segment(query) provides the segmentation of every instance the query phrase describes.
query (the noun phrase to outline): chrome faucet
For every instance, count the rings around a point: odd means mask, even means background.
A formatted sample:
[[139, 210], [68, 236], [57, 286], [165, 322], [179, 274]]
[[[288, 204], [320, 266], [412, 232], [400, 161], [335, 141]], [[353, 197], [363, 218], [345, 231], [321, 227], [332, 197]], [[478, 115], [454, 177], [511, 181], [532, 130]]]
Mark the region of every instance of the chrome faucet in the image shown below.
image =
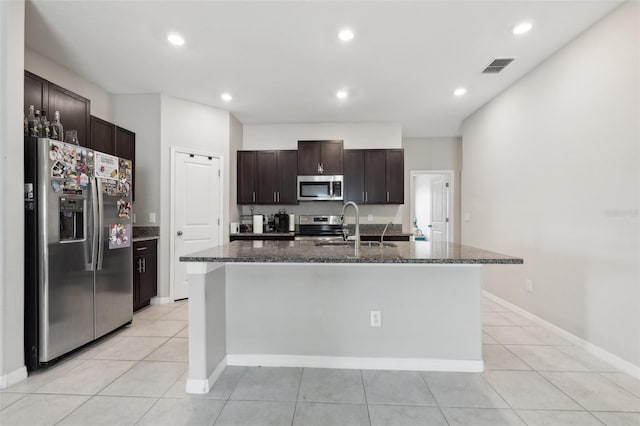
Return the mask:
[[390, 220], [385, 226], [385, 227], [381, 235], [380, 243], [380, 247], [383, 247], [384, 236], [386, 232], [389, 225], [393, 225], [393, 224]]
[[354, 201], [350, 201], [345, 203], [342, 210], [343, 224], [344, 227], [344, 216], [346, 209], [349, 205], [353, 206], [355, 213], [355, 250], [357, 257], [360, 245], [359, 217], [359, 210], [357, 205]]

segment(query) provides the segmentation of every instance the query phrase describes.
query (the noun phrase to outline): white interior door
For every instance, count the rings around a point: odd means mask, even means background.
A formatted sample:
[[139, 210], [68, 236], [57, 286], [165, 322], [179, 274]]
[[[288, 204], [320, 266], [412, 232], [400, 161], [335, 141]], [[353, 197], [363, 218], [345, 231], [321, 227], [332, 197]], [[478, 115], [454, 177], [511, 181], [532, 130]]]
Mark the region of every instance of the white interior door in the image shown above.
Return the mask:
[[446, 176], [434, 176], [431, 181], [431, 205], [430, 216], [431, 218], [429, 227], [430, 231], [430, 240], [434, 243], [446, 242], [449, 241], [448, 228], [449, 228], [448, 209], [448, 193], [449, 185]]
[[173, 199], [174, 227], [175, 232], [173, 266], [174, 300], [188, 298], [188, 288], [185, 264], [179, 261], [180, 256], [219, 245], [222, 219], [220, 215], [220, 158], [175, 152], [174, 195]]

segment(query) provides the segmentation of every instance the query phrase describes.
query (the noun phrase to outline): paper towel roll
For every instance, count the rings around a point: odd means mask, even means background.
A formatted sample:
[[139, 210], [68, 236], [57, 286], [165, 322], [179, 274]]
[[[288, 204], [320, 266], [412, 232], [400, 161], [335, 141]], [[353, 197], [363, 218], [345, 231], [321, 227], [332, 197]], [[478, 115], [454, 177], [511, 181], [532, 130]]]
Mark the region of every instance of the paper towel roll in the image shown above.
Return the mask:
[[295, 214], [289, 214], [289, 232], [294, 232], [295, 230]]
[[253, 233], [259, 234], [263, 233], [263, 223], [264, 225], [263, 215], [253, 215]]

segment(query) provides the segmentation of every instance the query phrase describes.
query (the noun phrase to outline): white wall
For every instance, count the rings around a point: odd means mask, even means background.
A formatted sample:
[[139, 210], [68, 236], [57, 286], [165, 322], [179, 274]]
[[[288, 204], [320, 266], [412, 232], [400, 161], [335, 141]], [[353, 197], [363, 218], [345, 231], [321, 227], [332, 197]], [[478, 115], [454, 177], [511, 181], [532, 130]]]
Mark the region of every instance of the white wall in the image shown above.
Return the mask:
[[229, 192], [229, 222], [239, 222], [239, 211], [237, 203], [237, 151], [242, 150], [243, 134], [244, 129], [242, 123], [232, 114], [230, 114], [229, 157], [229, 180], [227, 185]]
[[111, 94], [100, 87], [63, 66], [28, 48], [24, 50], [24, 69], [25, 69], [41, 77], [91, 100], [91, 114], [108, 121], [113, 121]]
[[[405, 150], [405, 204], [401, 211], [402, 222], [405, 230], [409, 230], [411, 215], [409, 204], [410, 200], [410, 171], [429, 170], [454, 170], [453, 198], [453, 225], [451, 241], [460, 242], [460, 228], [461, 184], [462, 152], [461, 139], [456, 137], [450, 138], [403, 138], [403, 146]], [[418, 224], [422, 228], [425, 224]]]
[[23, 116], [24, 58], [24, 0], [10, 2], [0, 1], [0, 389], [26, 377], [26, 370], [24, 364], [23, 338], [24, 328], [23, 312], [24, 308], [24, 250], [23, 157], [23, 131], [22, 120]]
[[172, 213], [170, 201], [170, 168], [171, 162], [170, 153], [171, 147], [189, 148], [222, 155], [224, 194], [222, 226], [224, 241], [228, 241], [229, 225], [229, 189], [230, 169], [230, 113], [209, 106], [180, 99], [165, 95], [161, 95], [161, 141], [159, 175], [160, 189], [160, 211], [158, 215], [161, 235], [159, 257], [159, 281], [158, 285], [159, 297], [169, 297], [170, 231], [170, 218]]
[[136, 196], [133, 211], [136, 217], [136, 225], [159, 225], [149, 222], [149, 213], [160, 213], [160, 196], [161, 192], [159, 167], [160, 163], [161, 139], [161, 94], [140, 94], [138, 95], [113, 95], [113, 105], [114, 121], [120, 126], [136, 133], [136, 157], [135, 162]]
[[298, 140], [328, 140], [332, 139], [343, 140], [345, 149], [402, 148], [401, 128], [400, 124], [374, 123], [311, 123], [307, 124], [268, 124], [260, 125], [244, 124], [242, 150], [296, 149]]
[[[470, 213], [471, 219], [463, 228], [463, 243], [522, 257], [526, 264], [512, 267], [487, 267], [484, 282], [487, 290], [635, 365], [640, 367], [640, 228], [639, 219], [640, 175], [640, 84], [639, 52], [640, 48], [640, 3], [627, 2], [562, 49], [517, 83], [467, 119], [463, 125], [464, 211]], [[525, 292], [524, 285], [527, 278], [533, 280], [534, 293]]]

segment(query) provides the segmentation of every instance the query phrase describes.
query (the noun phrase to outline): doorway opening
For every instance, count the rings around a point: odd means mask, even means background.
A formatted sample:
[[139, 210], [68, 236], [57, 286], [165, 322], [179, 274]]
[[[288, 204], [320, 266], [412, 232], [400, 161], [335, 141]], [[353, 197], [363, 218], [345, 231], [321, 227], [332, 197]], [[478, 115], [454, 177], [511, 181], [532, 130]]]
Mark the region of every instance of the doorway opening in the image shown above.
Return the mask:
[[410, 215], [412, 224], [415, 220], [416, 228], [421, 231], [427, 240], [435, 243], [453, 241], [453, 216], [454, 208], [453, 204], [454, 176], [454, 170], [426, 170], [422, 171], [410, 171]]

